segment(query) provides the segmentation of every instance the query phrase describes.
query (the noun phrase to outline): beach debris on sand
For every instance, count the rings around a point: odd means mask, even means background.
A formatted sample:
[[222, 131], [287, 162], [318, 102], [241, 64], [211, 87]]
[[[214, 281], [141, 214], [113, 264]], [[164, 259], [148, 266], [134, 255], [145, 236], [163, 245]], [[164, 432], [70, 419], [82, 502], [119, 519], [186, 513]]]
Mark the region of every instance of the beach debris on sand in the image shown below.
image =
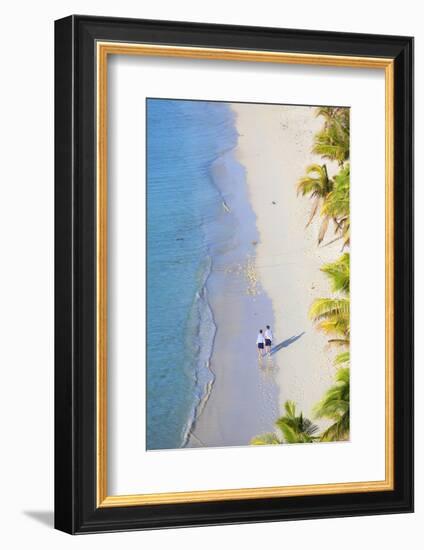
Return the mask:
[[259, 295], [261, 291], [259, 283], [259, 278], [256, 270], [255, 257], [248, 255], [245, 264], [234, 264], [230, 266], [227, 266], [224, 270], [226, 274], [233, 274], [244, 277], [246, 281], [247, 285], [247, 294], [251, 296], [255, 296]]
[[223, 199], [222, 203], [223, 209], [224, 207], [225, 212], [230, 213], [231, 211], [230, 207], [227, 204]]
[[253, 257], [249, 256], [248, 257], [245, 265], [244, 272], [247, 282], [247, 294], [252, 296], [256, 296], [260, 293], [258, 277], [256, 269], [255, 260]]

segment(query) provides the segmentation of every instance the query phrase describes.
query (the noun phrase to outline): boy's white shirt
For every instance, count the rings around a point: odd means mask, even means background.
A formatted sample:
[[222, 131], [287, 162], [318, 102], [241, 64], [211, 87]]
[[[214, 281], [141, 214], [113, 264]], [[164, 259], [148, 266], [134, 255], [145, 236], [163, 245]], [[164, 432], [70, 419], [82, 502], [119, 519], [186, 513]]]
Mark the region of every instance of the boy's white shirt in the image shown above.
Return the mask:
[[263, 334], [259, 333], [257, 338], [257, 342], [256, 342], [257, 344], [261, 343], [265, 343], [265, 340]]
[[270, 329], [266, 329], [265, 334], [265, 338], [268, 339], [272, 340], [273, 339], [273, 335], [271, 330]]

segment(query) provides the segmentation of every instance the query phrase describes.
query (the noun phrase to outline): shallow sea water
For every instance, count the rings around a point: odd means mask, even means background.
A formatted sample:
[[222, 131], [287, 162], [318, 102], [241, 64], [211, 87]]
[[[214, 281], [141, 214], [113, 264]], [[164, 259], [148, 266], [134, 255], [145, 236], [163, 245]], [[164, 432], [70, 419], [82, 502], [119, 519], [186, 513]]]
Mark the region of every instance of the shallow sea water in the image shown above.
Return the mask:
[[[213, 346], [216, 328], [208, 301], [206, 285], [218, 242], [210, 242], [210, 236], [218, 234], [210, 229], [222, 213], [222, 195], [211, 177], [211, 168], [216, 159], [236, 145], [237, 137], [232, 110], [226, 103], [174, 100], [147, 99], [147, 437], [146, 446], [148, 450], [178, 448], [185, 445], [190, 428], [213, 384], [213, 375], [209, 368], [209, 360]], [[232, 226], [218, 228], [221, 241], [231, 240]]]

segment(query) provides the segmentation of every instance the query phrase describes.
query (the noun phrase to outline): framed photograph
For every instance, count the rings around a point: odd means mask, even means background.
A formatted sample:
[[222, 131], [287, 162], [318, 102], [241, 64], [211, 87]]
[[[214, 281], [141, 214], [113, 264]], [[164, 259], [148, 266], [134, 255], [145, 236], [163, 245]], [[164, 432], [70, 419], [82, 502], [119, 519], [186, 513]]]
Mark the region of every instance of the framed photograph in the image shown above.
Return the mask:
[[413, 509], [413, 38], [404, 37], [77, 16], [70, 16], [55, 23], [55, 316], [55, 527], [71, 534], [140, 529], [407, 512]]

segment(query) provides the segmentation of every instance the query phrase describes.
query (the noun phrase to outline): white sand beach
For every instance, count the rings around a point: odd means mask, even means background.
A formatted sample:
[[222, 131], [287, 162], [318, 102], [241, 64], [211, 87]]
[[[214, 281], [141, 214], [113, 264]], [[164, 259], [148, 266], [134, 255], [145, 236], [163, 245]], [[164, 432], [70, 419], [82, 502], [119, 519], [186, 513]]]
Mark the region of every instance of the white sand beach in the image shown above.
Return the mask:
[[[282, 414], [285, 400], [293, 400], [305, 416], [310, 416], [313, 408], [331, 384], [334, 371], [332, 364], [333, 351], [329, 349], [326, 336], [317, 331], [308, 317], [309, 308], [315, 298], [328, 295], [330, 291], [325, 275], [319, 270], [324, 262], [335, 260], [340, 250], [340, 243], [317, 248], [318, 219], [305, 229], [311, 209], [311, 200], [297, 195], [297, 183], [308, 165], [322, 160], [310, 153], [314, 136], [323, 123], [315, 117], [315, 107], [306, 107], [241, 104], [230, 104], [236, 116], [235, 122], [239, 136], [237, 147], [218, 160], [214, 168], [214, 178], [223, 198], [222, 226], [229, 223], [233, 228], [233, 240], [228, 247], [214, 254], [214, 263], [208, 287], [209, 300], [217, 328], [210, 368], [215, 378], [211, 393], [202, 412], [195, 423], [188, 447], [246, 445], [256, 435], [274, 430], [276, 419]], [[279, 351], [258, 363], [255, 345], [257, 330], [271, 324], [274, 335], [273, 346], [279, 345]], [[324, 427], [326, 422], [316, 422]]]
[[310, 153], [314, 136], [322, 125], [322, 120], [315, 117], [315, 108], [308, 107], [231, 104], [237, 116], [236, 125], [240, 135], [236, 154], [239, 161], [246, 169], [246, 179], [260, 237], [256, 250], [255, 264], [259, 280], [272, 302], [275, 320], [274, 335], [276, 343], [286, 342], [286, 346], [275, 354], [279, 391], [280, 411], [286, 399], [294, 400], [305, 415], [310, 415], [312, 408], [331, 384], [331, 379], [334, 369], [331, 365], [332, 351], [328, 349], [327, 337], [315, 329], [308, 317], [308, 311], [313, 299], [330, 294], [326, 276], [319, 270], [323, 263], [334, 260], [340, 252], [340, 242], [317, 248], [317, 239], [319, 219], [314, 220], [309, 227], [305, 229], [311, 209], [311, 200], [297, 195], [296, 188], [299, 178], [304, 175], [306, 167], [314, 162], [322, 164], [322, 159]]

